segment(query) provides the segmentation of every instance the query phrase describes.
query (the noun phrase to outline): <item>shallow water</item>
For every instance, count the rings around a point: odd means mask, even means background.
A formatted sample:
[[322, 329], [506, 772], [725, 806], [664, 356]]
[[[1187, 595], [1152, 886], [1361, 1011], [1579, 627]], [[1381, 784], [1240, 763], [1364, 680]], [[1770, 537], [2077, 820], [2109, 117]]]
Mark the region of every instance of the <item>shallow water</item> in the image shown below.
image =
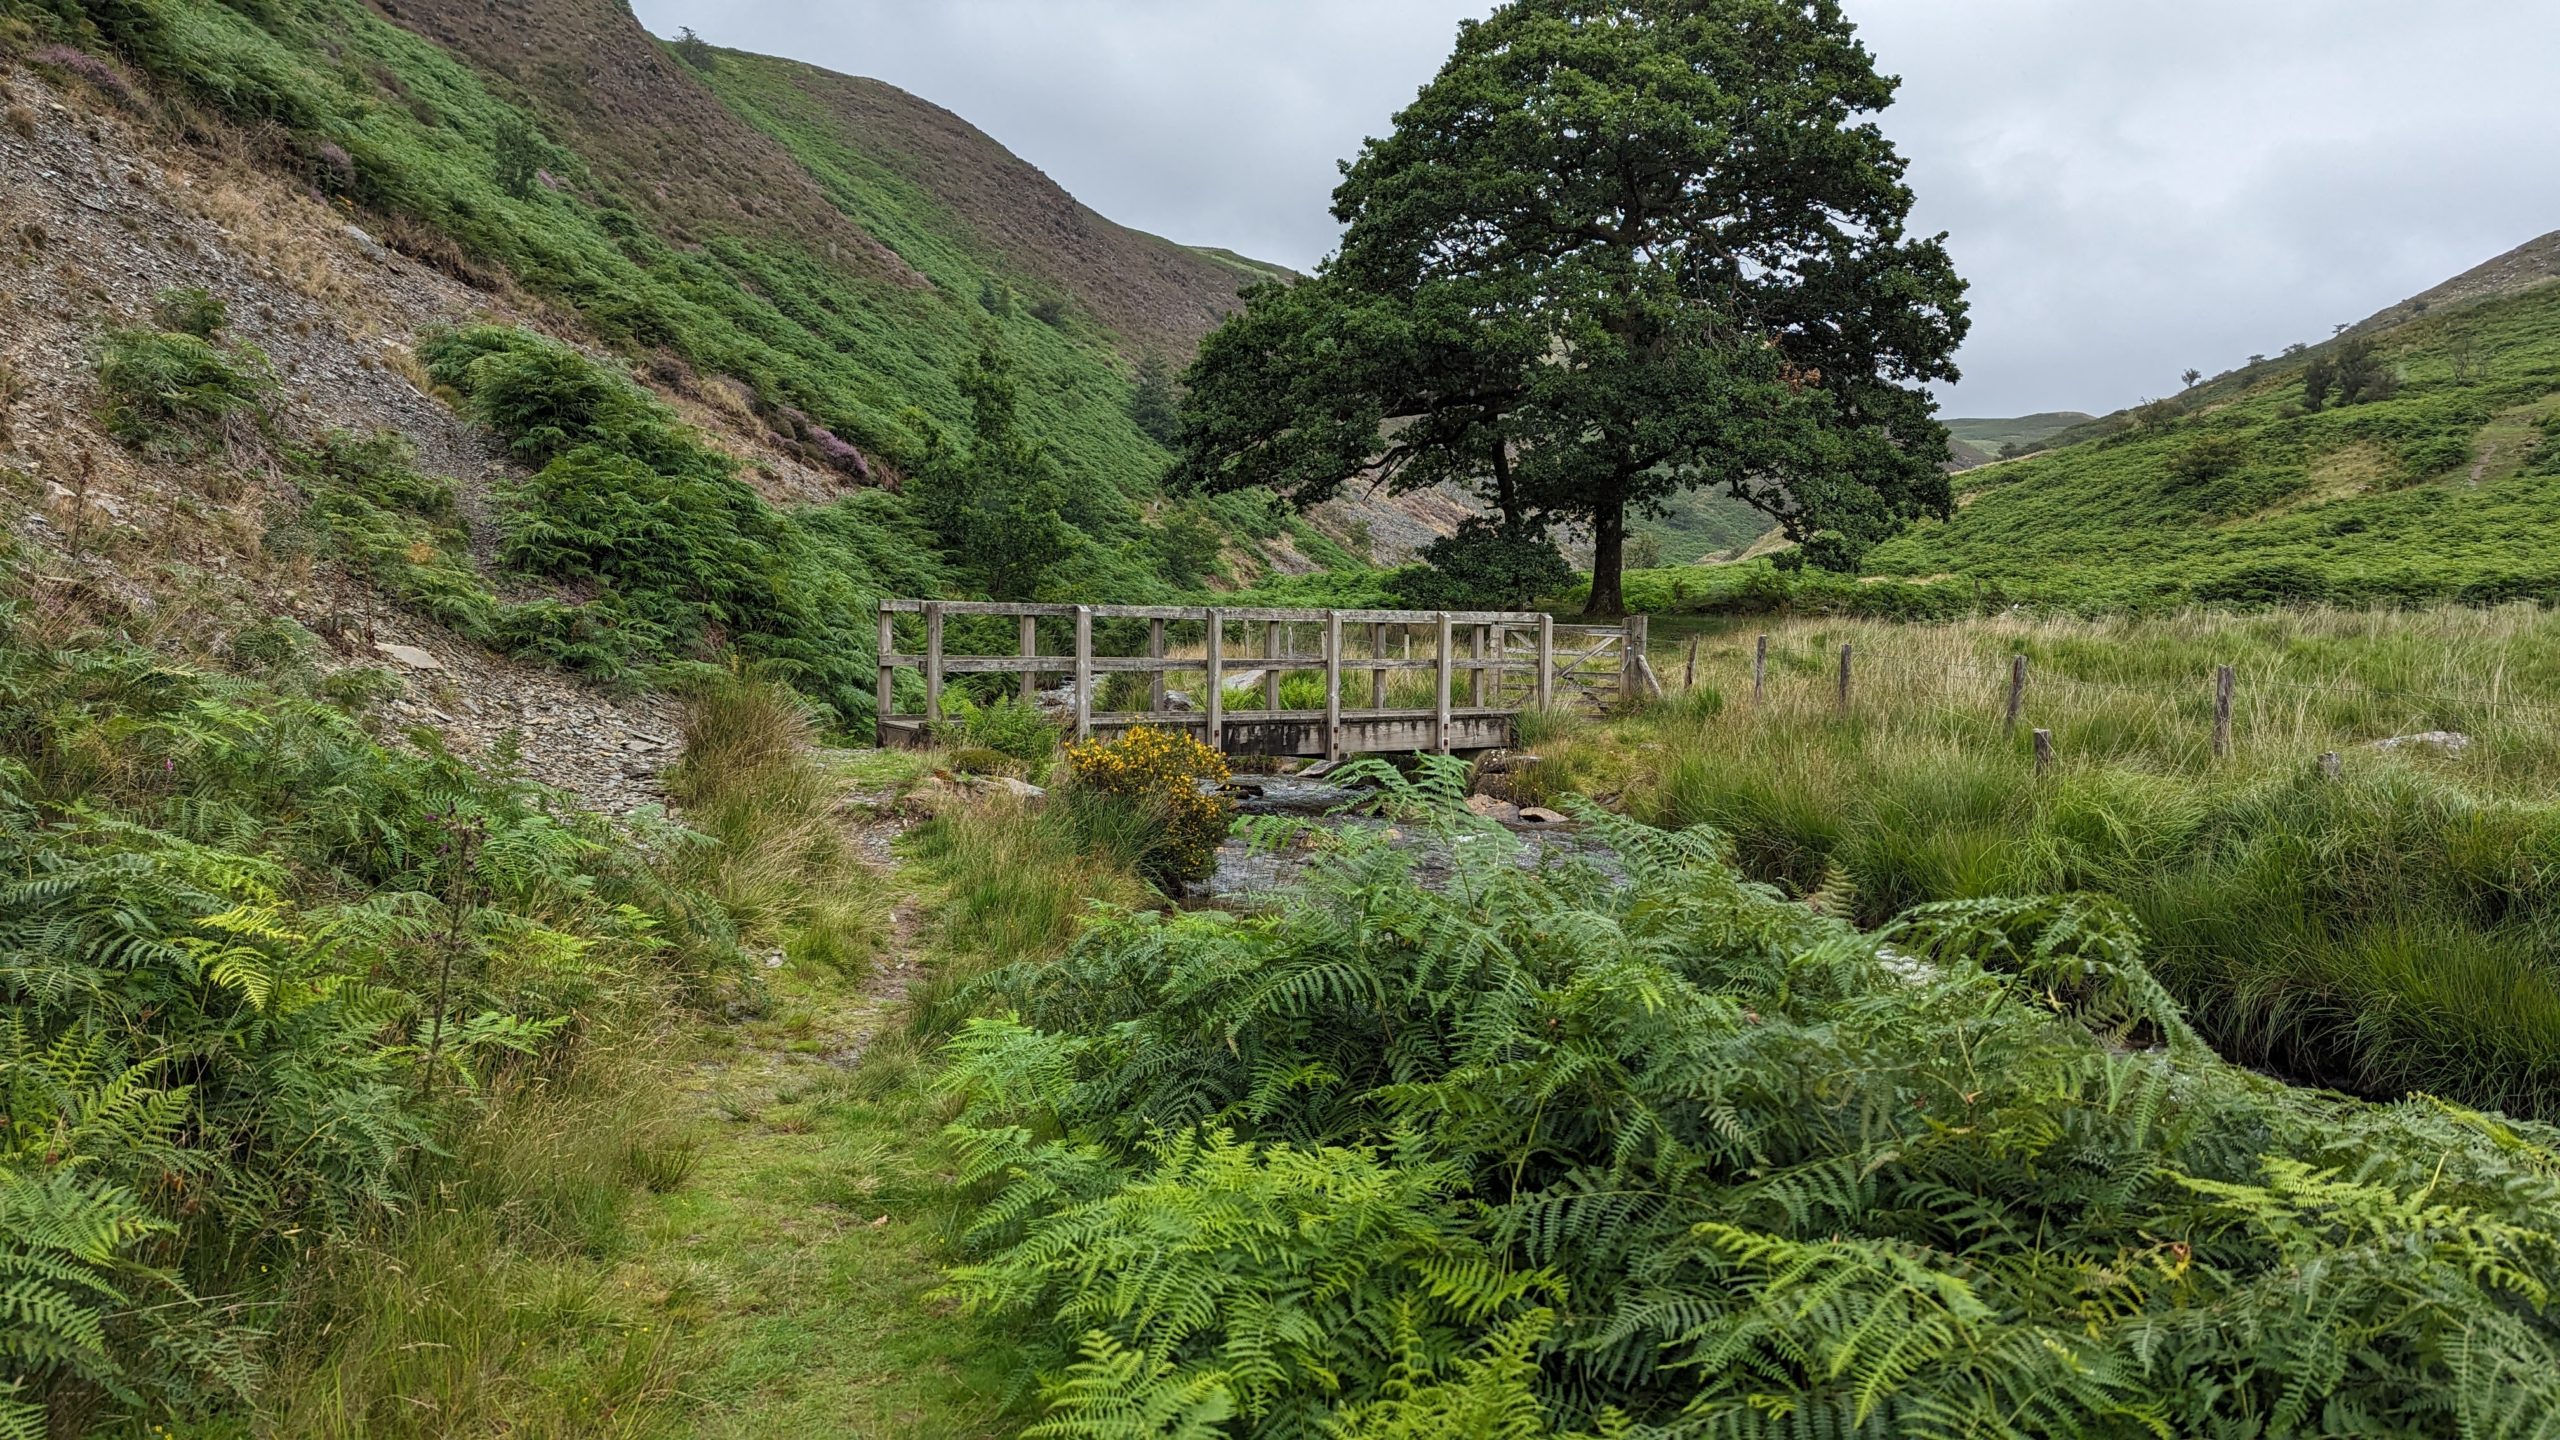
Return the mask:
[[[1505, 843], [1505, 831], [1519, 842], [1516, 863], [1528, 870], [1571, 858], [1588, 859], [1608, 873], [1615, 869], [1613, 852], [1577, 825], [1483, 828], [1444, 835], [1427, 826], [1401, 825], [1371, 817], [1336, 813], [1359, 799], [1363, 789], [1293, 776], [1239, 777], [1227, 787], [1241, 815], [1310, 818], [1325, 830], [1388, 831], [1392, 844], [1413, 854], [1417, 881], [1431, 888], [1447, 884], [1462, 846]], [[1302, 844], [1280, 849], [1256, 848], [1245, 838], [1231, 837], [1220, 847], [1213, 875], [1193, 887], [1189, 900], [1201, 904], [1249, 906], [1296, 881], [1318, 852]]]

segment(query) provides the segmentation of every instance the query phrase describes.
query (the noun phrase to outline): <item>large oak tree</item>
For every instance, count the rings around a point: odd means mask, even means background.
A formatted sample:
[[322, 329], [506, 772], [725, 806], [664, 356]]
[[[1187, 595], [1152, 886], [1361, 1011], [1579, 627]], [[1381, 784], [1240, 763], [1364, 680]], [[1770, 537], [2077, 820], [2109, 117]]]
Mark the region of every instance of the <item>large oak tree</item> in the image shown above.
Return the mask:
[[1904, 163], [1871, 119], [1895, 93], [1833, 0], [1521, 0], [1462, 28], [1456, 53], [1393, 128], [1348, 166], [1334, 208], [1346, 228], [1341, 252], [1304, 284], [1263, 287], [1206, 345], [1189, 376], [1177, 478], [1206, 490], [1269, 487], [1306, 506], [1361, 478], [1398, 489], [1460, 480], [1513, 523], [1570, 521], [1587, 526], [1595, 549], [1592, 613], [1618, 614], [1627, 518], [1684, 487], [1719, 486], [1763, 509], [1794, 539], [1837, 530], [1852, 554], [1916, 517], [1947, 512], [1946, 437], [1925, 386], [1949, 378], [1965, 330], [1963, 288], [1939, 238], [1910, 237]]

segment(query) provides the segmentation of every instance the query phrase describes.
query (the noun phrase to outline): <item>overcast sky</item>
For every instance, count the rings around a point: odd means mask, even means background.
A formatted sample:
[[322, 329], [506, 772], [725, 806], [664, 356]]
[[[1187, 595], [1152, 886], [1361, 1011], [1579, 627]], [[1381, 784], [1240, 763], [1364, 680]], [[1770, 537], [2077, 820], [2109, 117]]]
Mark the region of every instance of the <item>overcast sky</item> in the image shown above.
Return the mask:
[[[2111, 409], [2173, 390], [2189, 364], [2213, 373], [2380, 309], [2560, 225], [2560, 177], [2548, 136], [2560, 2], [2519, 0], [1847, 0], [1884, 69], [1906, 83], [1884, 123], [1911, 161], [1921, 228], [1945, 231], [1972, 290], [1974, 326], [1949, 410], [1972, 416]], [[712, 41], [887, 80], [960, 113], [1114, 220], [1179, 239], [1309, 268], [1336, 242], [1327, 204], [1340, 161], [1387, 124], [1447, 56], [1458, 19], [1494, 8], [1480, 0], [634, 0], [640, 18], [662, 35], [688, 24]]]

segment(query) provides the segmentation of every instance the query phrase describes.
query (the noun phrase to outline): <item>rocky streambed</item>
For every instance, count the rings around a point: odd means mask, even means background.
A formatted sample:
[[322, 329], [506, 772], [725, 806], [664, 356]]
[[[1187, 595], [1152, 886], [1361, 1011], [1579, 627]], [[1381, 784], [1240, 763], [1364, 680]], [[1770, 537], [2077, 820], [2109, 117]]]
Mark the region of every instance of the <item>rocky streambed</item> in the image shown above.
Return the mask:
[[[1224, 787], [1240, 815], [1293, 818], [1311, 822], [1323, 831], [1383, 832], [1390, 844], [1413, 855], [1417, 880], [1428, 886], [1446, 885], [1465, 846], [1511, 846], [1515, 863], [1528, 870], [1571, 858], [1588, 861], [1607, 871], [1615, 870], [1615, 857], [1605, 844], [1567, 816], [1477, 796], [1469, 808], [1488, 824], [1454, 830], [1428, 824], [1400, 823], [1361, 811], [1373, 789], [1334, 781], [1319, 775], [1238, 776]], [[1249, 907], [1295, 881], [1321, 850], [1305, 837], [1276, 846], [1256, 842], [1247, 826], [1222, 844], [1212, 875], [1194, 886], [1189, 901], [1204, 905]]]

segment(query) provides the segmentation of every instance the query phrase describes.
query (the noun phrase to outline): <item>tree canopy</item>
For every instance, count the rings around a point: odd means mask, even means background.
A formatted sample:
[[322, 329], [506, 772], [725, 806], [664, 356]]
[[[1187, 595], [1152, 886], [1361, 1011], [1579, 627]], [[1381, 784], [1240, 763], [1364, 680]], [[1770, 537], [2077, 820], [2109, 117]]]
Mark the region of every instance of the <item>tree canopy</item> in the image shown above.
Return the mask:
[[1939, 238], [1911, 238], [1903, 161], [1869, 118], [1894, 96], [1833, 0], [1521, 0], [1462, 28], [1455, 55], [1393, 127], [1348, 166], [1334, 202], [1344, 246], [1310, 282], [1261, 288], [1207, 344], [1188, 378], [1177, 480], [1209, 491], [1268, 486], [1303, 507], [1360, 480], [1404, 490], [1452, 480], [1471, 489], [1510, 526], [1583, 526], [1594, 545], [1593, 612], [1617, 613], [1628, 517], [1685, 487], [1720, 486], [1762, 508], [1796, 540], [1831, 529], [1861, 550], [1913, 518], [1949, 509], [1945, 441], [1926, 384], [1956, 377], [1951, 358], [1965, 331], [1963, 287]]

